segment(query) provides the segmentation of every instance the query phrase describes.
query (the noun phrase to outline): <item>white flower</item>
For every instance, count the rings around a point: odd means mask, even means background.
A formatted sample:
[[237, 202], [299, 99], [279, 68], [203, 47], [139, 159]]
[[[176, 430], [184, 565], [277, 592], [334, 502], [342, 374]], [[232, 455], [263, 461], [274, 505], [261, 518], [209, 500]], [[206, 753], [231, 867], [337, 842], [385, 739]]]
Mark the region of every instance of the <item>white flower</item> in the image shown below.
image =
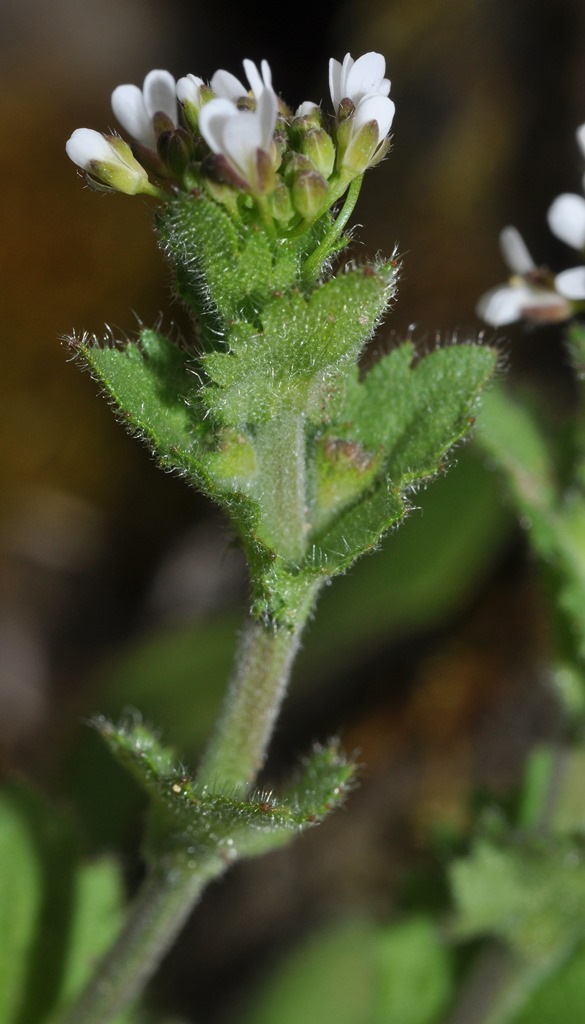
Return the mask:
[[266, 174], [272, 169], [271, 151], [277, 114], [277, 99], [272, 89], [267, 87], [260, 93], [255, 110], [239, 110], [232, 101], [223, 97], [212, 99], [202, 107], [199, 117], [199, 130], [213, 153], [224, 158], [239, 180], [256, 195], [264, 194], [267, 190]]
[[372, 94], [387, 97], [390, 91], [390, 81], [384, 77], [385, 71], [385, 58], [374, 51], [363, 55], [354, 61], [349, 53], [346, 54], [342, 64], [334, 58], [329, 59], [329, 80], [330, 90], [333, 106], [336, 113], [343, 99], [348, 98], [357, 106], [364, 97]]
[[159, 190], [149, 182], [146, 171], [134, 157], [128, 144], [118, 137], [112, 136], [107, 137], [92, 129], [80, 128], [74, 131], [66, 144], [66, 152], [70, 159], [94, 178], [108, 187], [130, 195], [141, 193], [160, 195]]
[[174, 77], [166, 70], [153, 70], [146, 75], [142, 91], [138, 86], [129, 84], [119, 86], [112, 92], [111, 103], [114, 113], [119, 122], [133, 139], [151, 148], [156, 149], [156, 137], [153, 120], [157, 113], [164, 113], [176, 128], [178, 122], [177, 113], [177, 102]]
[[[217, 97], [231, 100], [235, 103], [240, 99], [248, 95], [248, 91], [236, 76], [225, 70], [217, 70], [213, 76], [210, 84]], [[255, 63], [246, 58], [243, 63], [250, 87], [257, 101], [266, 88], [272, 91], [272, 78], [270, 66], [266, 60], [261, 60], [261, 74]]]
[[[385, 142], [395, 114], [395, 105], [389, 98], [390, 82], [385, 76], [385, 58], [380, 54], [371, 51], [354, 61], [349, 53], [344, 56], [343, 64], [331, 57], [329, 64], [329, 86], [334, 109], [339, 118], [337, 130], [338, 155], [337, 162], [339, 170], [356, 176], [380, 160], [388, 148]], [[346, 112], [341, 104], [348, 100], [351, 105]]]
[[500, 243], [504, 259], [513, 275], [507, 284], [497, 286], [483, 295], [476, 307], [477, 316], [496, 328], [524, 318], [539, 321], [551, 321], [564, 320], [571, 315], [566, 301], [551, 288], [539, 280], [539, 272], [520, 234], [515, 227], [504, 228], [500, 235]]

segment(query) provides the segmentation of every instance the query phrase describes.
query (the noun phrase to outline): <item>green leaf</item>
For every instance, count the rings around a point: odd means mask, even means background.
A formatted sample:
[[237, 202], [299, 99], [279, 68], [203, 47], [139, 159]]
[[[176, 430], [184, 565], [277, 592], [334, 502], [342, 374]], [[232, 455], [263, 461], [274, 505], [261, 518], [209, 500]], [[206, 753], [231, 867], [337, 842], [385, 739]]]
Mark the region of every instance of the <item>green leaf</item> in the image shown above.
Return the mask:
[[345, 570], [358, 556], [376, 546], [385, 532], [402, 520], [408, 511], [405, 494], [411, 489], [424, 483], [439, 471], [448, 452], [471, 428], [478, 395], [493, 373], [498, 358], [494, 350], [475, 345], [450, 346], [435, 350], [413, 365], [413, 347], [408, 341], [379, 361], [360, 383], [355, 375], [348, 386], [345, 403], [339, 411], [337, 421], [328, 430], [328, 437], [338, 436], [371, 452], [382, 451], [382, 470], [376, 483], [370, 484], [368, 475], [364, 476], [364, 491], [357, 502], [333, 516], [332, 523], [313, 537], [313, 564], [331, 573]]
[[309, 939], [285, 958], [255, 997], [241, 1024], [340, 1024], [435, 1024], [447, 1007], [452, 987], [450, 957], [433, 924], [422, 918], [387, 928], [365, 923], [338, 924]]
[[371, 335], [391, 296], [392, 274], [384, 267], [365, 266], [337, 276], [316, 288], [308, 297], [298, 292], [273, 295], [261, 311], [259, 324], [237, 321], [226, 330], [226, 351], [210, 353], [202, 359], [205, 370], [214, 385], [203, 392], [202, 399], [220, 420], [235, 427], [270, 420], [285, 410], [322, 417], [323, 387], [339, 377], [340, 372], [349, 361], [355, 361], [365, 343]]
[[335, 745], [317, 749], [305, 764], [298, 781], [281, 799], [263, 790], [246, 796], [236, 793], [231, 796], [199, 785], [176, 759], [173, 751], [161, 745], [150, 729], [137, 720], [129, 720], [116, 727], [102, 717], [93, 723], [114, 754], [151, 796], [155, 809], [153, 841], [160, 826], [168, 844], [169, 824], [175, 849], [187, 851], [190, 857], [212, 855], [229, 860], [258, 854], [286, 842], [303, 829], [318, 823], [343, 800], [351, 784], [356, 767], [342, 756]]
[[560, 1024], [566, 1022], [576, 1022], [581, 1020], [585, 1006], [585, 946], [581, 945], [575, 952], [559, 969], [550, 975], [544, 983], [533, 992], [523, 1008], [518, 1014], [513, 1016], [513, 1024]]
[[[74, 907], [70, 926], [66, 966], [57, 1009], [51, 1021], [58, 1024], [59, 1014], [75, 998], [92, 976], [96, 963], [111, 945], [123, 923], [125, 907], [125, 898], [118, 864], [111, 857], [80, 865], [75, 878]], [[116, 1018], [115, 1024], [125, 1024], [136, 1019], [132, 1010]]]
[[553, 603], [563, 611], [572, 633], [572, 643], [579, 658], [585, 658], [585, 495], [577, 480], [564, 490], [557, 477], [555, 455], [540, 423], [528, 407], [519, 403], [500, 387], [486, 397], [477, 439], [504, 474], [520, 520], [528, 529], [531, 543], [539, 555], [547, 578], [554, 594]]
[[187, 354], [157, 331], [142, 329], [139, 342], [128, 342], [121, 346], [102, 347], [95, 342], [81, 341], [76, 350], [119, 408], [128, 427], [140, 435], [155, 454], [164, 468], [177, 470], [189, 476], [192, 481], [201, 479], [202, 471], [198, 453], [204, 430], [190, 407], [195, 404], [198, 386], [195, 378], [188, 373], [189, 359]]
[[478, 841], [469, 856], [456, 862], [451, 869], [451, 883], [457, 910], [454, 932], [457, 937], [464, 939], [490, 935], [507, 944], [525, 961], [543, 967], [550, 967], [562, 959], [585, 934], [585, 921], [582, 910], [585, 897], [585, 861], [581, 847], [572, 842], [550, 841], [527, 836], [518, 837], [507, 845], [497, 845], [487, 840]]
[[66, 958], [70, 920], [72, 910], [75, 845], [68, 825], [32, 792], [20, 787], [10, 787], [3, 791], [0, 801], [0, 932], [3, 946], [0, 958], [0, 1024], [40, 1024], [57, 1000]]
[[[118, 866], [110, 859], [82, 865], [70, 823], [32, 791], [11, 785], [0, 796], [0, 926], [2, 937], [2, 952], [0, 956], [0, 1024], [45, 1024], [49, 1019], [56, 1024], [61, 1011], [92, 974], [96, 961], [106, 950], [121, 925], [124, 901]], [[125, 1016], [115, 1024], [126, 1024], [133, 1018]]]

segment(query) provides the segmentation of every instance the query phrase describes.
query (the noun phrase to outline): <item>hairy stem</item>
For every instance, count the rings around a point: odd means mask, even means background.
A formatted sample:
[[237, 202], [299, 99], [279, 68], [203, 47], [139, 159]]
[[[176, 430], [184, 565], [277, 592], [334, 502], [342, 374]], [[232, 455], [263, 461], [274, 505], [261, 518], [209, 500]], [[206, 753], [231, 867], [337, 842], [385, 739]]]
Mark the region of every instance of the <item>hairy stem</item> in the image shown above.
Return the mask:
[[293, 630], [250, 619], [242, 634], [235, 672], [225, 698], [223, 709], [198, 772], [197, 782], [230, 791], [237, 787], [246, 787], [252, 784], [264, 761], [268, 745], [285, 693], [293, 661], [299, 647], [301, 632], [312, 606], [316, 589], [315, 585], [307, 593], [304, 605], [299, 614], [297, 627]]
[[222, 872], [225, 866], [219, 858], [210, 859], [194, 867], [190, 863], [176, 864], [165, 871], [155, 869], [150, 873], [130, 910], [127, 922], [115, 943], [107, 953], [86, 988], [61, 1020], [60, 1024], [106, 1024], [132, 1004], [154, 972], [185, 922], [206, 884]]

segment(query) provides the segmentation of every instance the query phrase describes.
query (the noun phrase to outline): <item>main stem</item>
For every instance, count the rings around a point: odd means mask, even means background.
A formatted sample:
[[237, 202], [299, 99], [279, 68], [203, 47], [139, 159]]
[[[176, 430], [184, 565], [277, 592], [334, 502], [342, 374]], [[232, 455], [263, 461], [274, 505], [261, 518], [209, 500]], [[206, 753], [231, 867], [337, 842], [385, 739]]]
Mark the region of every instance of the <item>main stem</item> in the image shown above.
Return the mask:
[[220, 874], [224, 866], [218, 858], [210, 858], [208, 862], [200, 863], [195, 870], [185, 865], [174, 865], [165, 871], [158, 868], [151, 871], [130, 910], [126, 925], [100, 964], [86, 988], [63, 1018], [60, 1024], [104, 1024], [113, 1020], [133, 1003], [140, 993], [179, 932], [208, 881]]
[[[312, 609], [319, 584], [311, 579], [303, 584], [295, 578], [294, 567], [303, 556], [306, 540], [305, 457], [305, 417], [290, 413], [263, 425], [258, 431], [257, 450], [265, 495], [263, 511], [265, 533], [275, 545], [283, 562], [293, 570], [285, 623], [250, 617], [240, 638], [236, 667], [214, 732], [198, 773], [197, 782], [229, 793], [252, 785], [262, 764], [286, 688], [304, 625]], [[60, 1024], [107, 1024], [126, 1009], [140, 994], [184, 924], [206, 884], [224, 870], [226, 865], [219, 855], [209, 854], [193, 866], [192, 857], [175, 850], [166, 864], [164, 850], [148, 877], [129, 912], [129, 917], [114, 946], [107, 953], [87, 986]]]

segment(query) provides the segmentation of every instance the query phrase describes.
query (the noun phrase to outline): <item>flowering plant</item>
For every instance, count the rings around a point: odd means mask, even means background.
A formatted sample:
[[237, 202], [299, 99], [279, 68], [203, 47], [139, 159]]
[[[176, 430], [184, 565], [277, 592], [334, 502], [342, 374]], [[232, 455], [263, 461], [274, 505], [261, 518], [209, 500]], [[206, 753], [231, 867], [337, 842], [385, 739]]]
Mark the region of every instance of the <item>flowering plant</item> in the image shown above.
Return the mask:
[[[502, 229], [500, 241], [504, 259], [513, 275], [507, 284], [495, 287], [483, 295], [477, 306], [477, 315], [493, 326], [502, 326], [521, 319], [537, 322], [565, 321], [585, 309], [585, 266], [579, 265], [555, 275], [545, 268], [537, 267], [517, 229], [511, 226]], [[584, 256], [585, 252], [585, 197], [571, 193], [563, 193], [554, 200], [548, 211], [547, 218], [550, 229], [558, 238]], [[585, 158], [585, 123], [576, 132], [578, 145]]]
[[150, 806], [144, 853], [148, 874], [124, 927], [90, 978], [86, 965], [53, 1001], [66, 1024], [92, 1024], [118, 1018], [141, 991], [207, 883], [236, 860], [275, 848], [318, 823], [343, 800], [354, 781], [355, 766], [334, 741], [311, 752], [299, 776], [278, 796], [258, 788], [258, 780], [304, 626], [324, 585], [378, 545], [384, 534], [407, 517], [412, 493], [445, 468], [449, 452], [470, 430], [480, 392], [493, 373], [498, 355], [489, 347], [470, 343], [439, 346], [421, 357], [409, 338], [382, 354], [365, 374], [358, 360], [394, 299], [399, 266], [396, 257], [334, 263], [352, 241], [347, 228], [366, 170], [378, 165], [389, 149], [394, 106], [381, 54], [330, 61], [331, 110], [305, 100], [294, 111], [276, 94], [268, 62], [243, 61], [249, 88], [227, 70], [216, 71], [208, 84], [192, 73], [176, 81], [168, 71], [150, 71], [141, 87], [121, 84], [111, 96], [114, 114], [131, 141], [85, 128], [74, 131], [65, 148], [90, 186], [156, 200], [155, 227], [171, 269], [175, 291], [191, 317], [192, 330], [185, 338], [167, 337], [160, 328], [141, 328], [137, 338], [102, 342], [84, 334], [71, 340], [78, 361], [94, 375], [131, 431], [139, 435], [164, 468], [174, 470], [222, 507], [248, 560], [251, 592], [250, 609], [222, 710], [196, 772], [191, 774], [136, 716], [115, 724], [99, 716], [93, 724], [112, 752], [148, 793]]

